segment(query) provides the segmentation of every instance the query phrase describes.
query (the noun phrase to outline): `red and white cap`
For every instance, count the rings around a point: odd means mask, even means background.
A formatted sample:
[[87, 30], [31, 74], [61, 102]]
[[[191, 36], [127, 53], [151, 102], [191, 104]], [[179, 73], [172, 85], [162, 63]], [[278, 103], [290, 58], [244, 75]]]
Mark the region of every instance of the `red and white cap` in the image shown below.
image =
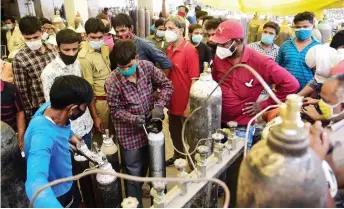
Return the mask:
[[213, 42], [221, 44], [225, 43], [232, 39], [237, 39], [244, 38], [244, 30], [242, 26], [239, 22], [232, 20], [228, 20], [223, 22], [217, 27], [215, 35], [210, 39], [213, 41]]

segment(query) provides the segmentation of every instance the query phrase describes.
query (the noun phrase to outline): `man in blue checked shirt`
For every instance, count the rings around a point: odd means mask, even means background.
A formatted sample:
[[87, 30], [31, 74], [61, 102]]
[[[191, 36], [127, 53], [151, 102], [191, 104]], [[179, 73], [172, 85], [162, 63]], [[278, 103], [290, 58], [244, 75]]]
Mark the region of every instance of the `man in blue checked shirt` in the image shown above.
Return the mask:
[[308, 67], [305, 61], [305, 57], [309, 49], [314, 46], [320, 44], [317, 40], [312, 37], [312, 33], [314, 17], [314, 14], [310, 12], [304, 12], [296, 15], [294, 19], [294, 25], [295, 33], [296, 37], [293, 38], [284, 42], [280, 48], [276, 61], [278, 64], [286, 69], [299, 81], [300, 87], [298, 91], [302, 90], [313, 77], [314, 73], [311, 68]]
[[[172, 66], [171, 62], [167, 56], [152, 43], [133, 34], [133, 28], [134, 30], [133, 21], [129, 15], [121, 13], [117, 15], [112, 19], [112, 26], [116, 32], [116, 37], [120, 40], [132, 40], [136, 47], [136, 52], [140, 60], [146, 60], [158, 65], [164, 72], [167, 75]], [[113, 50], [110, 56], [111, 65], [111, 69], [115, 69], [117, 66], [116, 54], [117, 52]]]

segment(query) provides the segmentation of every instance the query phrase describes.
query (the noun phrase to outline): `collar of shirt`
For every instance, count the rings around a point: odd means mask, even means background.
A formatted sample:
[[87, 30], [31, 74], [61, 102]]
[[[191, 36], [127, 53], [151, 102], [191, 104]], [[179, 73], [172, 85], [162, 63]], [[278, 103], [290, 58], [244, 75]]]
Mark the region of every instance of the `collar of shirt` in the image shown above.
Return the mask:
[[56, 63], [60, 69], [64, 69], [69, 68], [67, 69], [72, 69], [76, 68], [76, 67], [78, 60], [74, 60], [76, 61], [72, 64], [68, 65], [66, 65], [60, 57], [59, 55], [58, 55], [55, 60], [56, 62]]
[[[311, 38], [312, 40], [302, 51], [309, 48], [308, 47], [308, 46], [316, 42], [318, 42], [312, 35]], [[296, 37], [295, 37], [291, 39], [291, 42], [293, 46], [297, 49], [296, 42], [295, 43]]]
[[0, 91], [3, 92], [4, 90], [4, 82], [1, 78], [0, 83]]
[[157, 39], [155, 35], [154, 34], [152, 38], [158, 42], [166, 41], [164, 40], [166, 39], [162, 38], [159, 40]]
[[173, 53], [180, 51], [188, 44], [189, 44], [184, 38], [182, 42], [174, 52], [173, 50], [173, 44], [172, 44], [168, 47], [168, 51], [169, 50], [173, 51]]
[[[277, 45], [273, 43], [271, 49], [268, 51], [276, 49], [276, 47]], [[263, 43], [260, 41], [258, 45], [263, 49], [265, 50], [263, 47]]]
[[341, 120], [335, 123], [331, 123], [329, 126], [331, 130], [335, 132], [336, 131], [337, 131], [342, 128], [344, 128], [344, 119]]

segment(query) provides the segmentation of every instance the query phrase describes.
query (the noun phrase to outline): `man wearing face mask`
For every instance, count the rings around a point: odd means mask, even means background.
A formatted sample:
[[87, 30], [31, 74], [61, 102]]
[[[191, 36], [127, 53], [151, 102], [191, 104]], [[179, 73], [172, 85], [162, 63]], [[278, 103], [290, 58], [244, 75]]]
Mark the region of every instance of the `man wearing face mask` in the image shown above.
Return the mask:
[[23, 36], [21, 34], [19, 29], [16, 24], [14, 17], [5, 17], [5, 27], [7, 31], [6, 34], [7, 44], [7, 48], [9, 52], [9, 54], [8, 58], [10, 59], [14, 58], [14, 57], [19, 50], [25, 46], [25, 44]]
[[104, 24], [105, 26], [104, 40], [104, 44], [108, 46], [110, 51], [111, 52], [113, 48], [114, 44], [114, 40], [111, 33], [110, 32], [110, 22], [108, 20], [108, 16], [106, 14], [102, 13], [101, 13], [97, 15], [97, 18], [100, 18]]
[[[235, 65], [240, 63], [249, 65], [259, 73], [264, 80], [270, 85], [275, 84], [277, 89], [276, 95], [280, 100], [284, 101], [287, 95], [294, 93], [298, 90], [299, 86], [297, 81], [288, 71], [281, 67], [271, 59], [252, 49], [244, 45], [244, 30], [240, 23], [231, 20], [227, 20], [219, 25], [212, 39], [217, 45], [216, 56], [214, 59], [214, 64], [212, 73], [215, 81], [219, 82], [227, 72], [231, 68]], [[236, 134], [241, 137], [245, 137], [247, 125], [251, 118], [262, 110], [275, 103], [271, 98], [258, 102], [257, 101], [263, 89], [262, 85], [259, 82], [247, 69], [239, 68], [231, 72], [221, 85], [222, 93], [222, 123], [225, 128], [228, 121], [235, 121], [239, 124]], [[249, 130], [249, 139], [248, 146], [251, 146], [255, 127], [251, 126]]]
[[94, 124], [95, 129], [95, 133], [93, 139], [96, 142], [100, 145], [102, 144], [102, 132], [106, 129], [110, 129], [110, 112], [109, 107], [106, 101], [106, 94], [104, 90], [104, 85], [106, 77], [110, 74], [111, 70], [110, 69], [109, 50], [108, 46], [104, 44], [104, 39], [105, 27], [101, 19], [97, 18], [91, 18], [86, 21], [85, 26], [88, 42], [83, 44], [78, 56], [81, 66], [82, 74], [85, 79], [92, 85], [94, 92], [95, 96], [95, 100], [90, 105], [90, 109]]
[[165, 30], [166, 30], [164, 26], [164, 20], [162, 19], [158, 19], [155, 23], [155, 34], [153, 35], [147, 36], [146, 39], [147, 40], [151, 42], [160, 50], [165, 53], [167, 48], [170, 44], [171, 43], [166, 42], [165, 38]]
[[280, 47], [273, 43], [277, 40], [280, 29], [280, 27], [274, 22], [267, 22], [263, 27], [262, 38], [261, 36], [261, 41], [249, 44], [249, 47], [261, 53], [266, 56], [275, 60], [278, 54], [279, 48]]
[[[77, 60], [78, 52], [79, 45], [81, 41], [80, 37], [77, 33], [70, 29], [65, 29], [58, 32], [56, 36], [57, 46], [58, 46], [59, 56], [44, 68], [41, 75], [41, 78], [43, 86], [44, 96], [47, 102], [50, 100], [49, 93], [55, 79], [58, 77], [65, 75], [73, 75], [81, 77], [81, 69], [79, 61]], [[93, 120], [87, 107], [85, 114], [73, 121], [71, 123], [72, 130], [85, 141], [89, 148], [91, 148], [92, 130], [93, 124]]]
[[31, 117], [45, 100], [40, 76], [45, 66], [55, 59], [57, 52], [54, 46], [42, 42], [42, 28], [41, 23], [37, 17], [33, 16], [25, 16], [19, 20], [19, 28], [25, 40], [26, 46], [19, 51], [12, 61], [13, 65], [14, 83], [18, 88], [22, 96], [27, 121], [30, 121]]
[[312, 37], [312, 33], [314, 18], [314, 14], [310, 12], [304, 12], [296, 15], [294, 19], [294, 25], [295, 33], [296, 37], [293, 38], [284, 42], [280, 48], [276, 61], [278, 64], [286, 69], [299, 81], [300, 85], [299, 91], [302, 90], [313, 77], [314, 73], [311, 68], [309, 68], [305, 62], [305, 57], [309, 49], [314, 46], [320, 43], [316, 39]]
[[190, 25], [190, 23], [186, 18], [189, 12], [189, 10], [186, 6], [182, 5], [181, 4], [178, 8], [178, 10], [177, 15], [183, 18], [184, 18], [186, 26], [186, 30], [187, 29], [185, 32], [184, 37], [187, 41], [189, 38], [188, 29]]
[[[170, 16], [165, 23], [166, 30], [165, 37], [167, 42], [171, 43], [166, 52], [167, 56], [171, 59], [173, 66], [173, 70], [169, 73], [169, 78], [172, 82], [174, 89], [171, 99], [169, 109], [169, 128], [174, 146], [180, 151], [184, 150], [181, 133], [183, 121], [190, 115], [189, 95], [191, 86], [198, 79], [200, 74], [198, 53], [193, 45], [185, 40], [183, 35], [186, 27], [184, 18], [177, 16]], [[175, 152], [174, 157], [165, 162], [167, 166], [173, 165], [175, 159], [183, 157], [179, 153]]]
[[[152, 43], [133, 34], [133, 28], [134, 30], [133, 21], [129, 15], [122, 13], [116, 15], [112, 20], [112, 27], [115, 29], [117, 38], [120, 40], [132, 40], [136, 47], [137, 53], [141, 61], [142, 60], [146, 60], [151, 62], [155, 64], [164, 71], [165, 74], [168, 75], [172, 65], [165, 53], [160, 50]], [[110, 56], [111, 60], [111, 69], [115, 69], [117, 67], [116, 54], [117, 52], [113, 51]]]
[[[117, 41], [114, 47], [115, 55], [118, 62], [118, 67], [110, 74], [106, 80], [105, 87], [107, 94], [107, 100], [110, 107], [117, 140], [119, 141], [122, 164], [126, 173], [131, 175], [143, 177], [146, 176], [148, 165], [148, 139], [142, 126], [151, 119], [163, 119], [164, 115], [163, 109], [169, 102], [173, 89], [171, 82], [160, 69], [156, 68], [151, 62], [140, 60], [136, 52], [135, 44], [130, 40]], [[126, 196], [136, 197], [140, 204], [139, 207], [142, 207], [142, 182], [125, 181], [125, 188]], [[161, 89], [158, 100], [155, 102], [153, 95], [153, 85]]]
[[[27, 180], [25, 184], [25, 188], [27, 196], [31, 200], [38, 189], [52, 181], [62, 178], [72, 176], [72, 169], [71, 154], [69, 150], [69, 142], [78, 148], [80, 145], [80, 139], [71, 129], [71, 125], [70, 120], [75, 120], [84, 114], [89, 104], [93, 99], [93, 93], [91, 85], [85, 79], [72, 75], [62, 76], [56, 78], [49, 93], [50, 101], [42, 105], [36, 113], [31, 121], [25, 134], [24, 146], [25, 154], [27, 161]], [[68, 181], [48, 188], [41, 193], [35, 201], [33, 206], [39, 208], [45, 208], [49, 207], [56, 208], [67, 207], [74, 208], [79, 207], [80, 197], [76, 182]]]
[[196, 25], [192, 25], [189, 30], [190, 41], [194, 46], [197, 49], [199, 57], [199, 61], [200, 73], [202, 73], [204, 69], [204, 62], [208, 62], [210, 64], [212, 57], [210, 49], [206, 44], [202, 42], [203, 36], [203, 29], [201, 25], [197, 24]]
[[215, 34], [216, 30], [221, 22], [219, 19], [211, 19], [213, 20], [209, 20], [204, 23], [205, 34], [204, 36], [206, 39], [206, 44], [210, 47], [212, 56], [214, 58], [216, 54], [216, 50], [217, 46], [215, 42], [214, 43], [211, 39]]
[[[321, 111], [323, 116], [326, 120], [330, 122], [326, 129], [328, 135], [331, 143], [334, 147], [333, 154], [333, 159], [338, 167], [344, 167], [344, 160], [343, 156], [344, 146], [344, 137], [343, 139], [344, 131], [344, 74], [340, 74], [333, 77], [324, 83], [321, 89], [321, 94], [320, 92], [321, 99], [313, 102], [313, 105], [318, 105]], [[303, 110], [306, 114], [307, 114], [307, 111]]]

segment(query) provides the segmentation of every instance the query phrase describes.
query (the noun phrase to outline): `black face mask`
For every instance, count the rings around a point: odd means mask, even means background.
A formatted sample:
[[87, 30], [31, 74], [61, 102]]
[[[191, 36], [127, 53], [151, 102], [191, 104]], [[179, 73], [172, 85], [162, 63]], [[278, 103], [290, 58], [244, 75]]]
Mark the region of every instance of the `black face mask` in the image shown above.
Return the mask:
[[75, 120], [80, 117], [86, 112], [86, 107], [85, 110], [82, 110], [79, 105], [78, 107], [77, 110], [78, 108], [78, 113], [76, 114], [72, 113], [71, 117], [70, 115], [70, 120]]
[[67, 65], [73, 64], [77, 58], [78, 53], [77, 53], [73, 56], [66, 55], [61, 52], [59, 52], [59, 55], [63, 62]]

